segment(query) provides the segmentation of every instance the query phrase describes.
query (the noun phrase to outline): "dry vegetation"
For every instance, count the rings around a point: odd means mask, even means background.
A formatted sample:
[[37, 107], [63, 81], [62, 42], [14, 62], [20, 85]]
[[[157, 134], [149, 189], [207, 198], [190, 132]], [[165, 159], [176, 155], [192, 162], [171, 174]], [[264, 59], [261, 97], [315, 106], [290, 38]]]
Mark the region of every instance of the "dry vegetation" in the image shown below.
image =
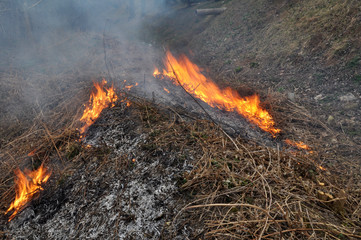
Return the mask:
[[194, 121], [168, 126], [165, 130], [163, 126], [152, 125], [152, 131], [157, 133], [154, 142], [159, 149], [182, 149], [191, 147], [197, 156], [196, 166], [190, 173], [186, 173], [181, 181], [184, 193], [191, 196], [193, 200], [181, 210], [173, 220], [174, 228], [185, 223], [204, 223], [204, 230], [198, 237], [209, 239], [267, 239], [272, 238], [295, 239], [345, 239], [360, 238], [360, 192], [358, 188], [358, 181], [348, 181], [341, 176], [336, 175], [333, 169], [321, 170], [318, 166], [319, 156], [315, 153], [308, 153], [291, 150], [272, 149], [239, 139], [235, 139], [236, 145], [215, 126], [207, 121]]
[[[136, 100], [133, 105], [137, 110], [149, 137], [149, 146], [144, 151], [176, 151], [180, 161], [189, 160], [189, 156], [194, 157], [194, 170], [185, 173], [179, 181], [180, 192], [188, 202], [164, 229], [164, 239], [170, 239], [177, 235], [177, 230], [186, 224], [197, 225], [202, 231], [190, 237], [199, 239], [361, 239], [361, 183], [359, 163], [352, 158], [347, 159], [348, 154], [340, 154], [337, 147], [328, 144], [318, 133], [325, 132], [329, 135], [338, 137], [348, 149], [356, 149], [353, 156], [357, 157], [358, 145], [330, 129], [327, 125], [313, 117], [306, 109], [284, 99], [282, 95], [271, 91], [267, 100], [269, 107], [273, 109], [279, 124], [283, 126], [284, 134], [299, 140], [304, 140], [313, 147], [312, 153], [281, 146], [275, 149], [263, 146], [236, 137], [232, 138], [223, 134], [220, 128], [209, 121], [192, 118], [183, 113]], [[66, 79], [69, 84], [74, 76], [60, 75], [49, 81], [48, 76], [38, 76], [42, 91], [54, 92], [54, 99], [41, 109], [45, 111], [28, 109], [22, 115], [35, 116], [32, 120], [26, 121], [27, 125], [13, 119], [4, 119], [0, 134], [3, 138], [0, 147], [0, 214], [4, 213], [14, 196], [13, 170], [18, 167], [37, 167], [45, 160], [53, 170], [53, 178], [60, 181], [64, 175], [71, 174], [79, 163], [80, 158], [74, 158], [74, 154], [89, 158], [94, 153], [78, 145], [78, 133], [76, 129], [82, 104], [86, 101], [88, 92], [84, 88], [84, 81], [88, 85], [88, 80], [78, 81], [75, 87], [63, 89], [59, 95], [51, 84], [60, 79]], [[293, 23], [305, 31], [314, 31], [305, 23], [315, 21], [313, 11], [317, 12], [322, 21], [316, 22], [330, 30], [334, 24], [340, 30], [350, 31], [349, 35], [358, 31], [353, 7], [358, 1], [345, 1], [350, 7], [344, 8], [342, 3], [330, 9], [331, 1], [314, 1], [315, 6], [308, 16], [298, 16], [308, 6], [305, 0], [295, 11]], [[27, 83], [16, 74], [1, 75], [1, 84], [8, 97], [13, 99], [21, 93], [19, 86], [25, 87]], [[331, 47], [324, 52], [328, 59], [332, 59], [344, 49], [347, 44], [358, 38], [340, 38], [333, 40], [334, 35], [345, 34], [334, 31], [330, 34], [324, 34], [332, 42]], [[323, 21], [322, 16], [345, 14], [350, 17], [340, 22]], [[37, 153], [31, 159], [26, 155], [35, 149]], [[0, 227], [0, 236], [7, 237], [4, 229]], [[51, 188], [61, 187], [54, 179]], [[4, 105], [9, 99], [2, 99], [0, 104]], [[106, 164], [116, 164], [110, 160], [106, 159]], [[304, 40], [311, 44], [312, 38]], [[5, 217], [1, 216], [1, 222], [5, 222]], [[327, 169], [321, 170], [320, 165]]]
[[[148, 147], [143, 149], [150, 152], [160, 151], [167, 152], [176, 152], [180, 161], [188, 160], [191, 155], [194, 159], [194, 169], [190, 172], [185, 172], [183, 178], [178, 181], [183, 194], [189, 203], [183, 207], [164, 231], [164, 238], [168, 239], [177, 234], [177, 229], [186, 224], [199, 223], [202, 232], [192, 238], [221, 239], [268, 239], [272, 238], [295, 239], [347, 239], [360, 238], [360, 217], [361, 212], [359, 179], [353, 179], [354, 173], [347, 168], [338, 170], [324, 165], [328, 170], [322, 170], [318, 167], [322, 160], [328, 157], [326, 153], [314, 149], [313, 153], [302, 152], [294, 149], [273, 149], [237, 138], [232, 140], [210, 121], [192, 119], [180, 112], [175, 113], [166, 109], [161, 110], [143, 102], [136, 102], [133, 106], [139, 112], [139, 116], [144, 124], [144, 129], [149, 135]], [[76, 155], [86, 156], [93, 153], [85, 148], [78, 147], [74, 149], [77, 144], [78, 136], [75, 128], [79, 115], [74, 105], [81, 105], [78, 99], [66, 99], [44, 119], [40, 115], [29, 130], [2, 147], [1, 164], [1, 181], [1, 208], [3, 213], [14, 196], [13, 178], [12, 171], [16, 166], [24, 166], [24, 161], [36, 168], [42, 160], [48, 162], [53, 170], [53, 178], [61, 180], [64, 175], [72, 173], [80, 160], [69, 161]], [[36, 154], [31, 163], [26, 155], [36, 147]], [[107, 159], [107, 164], [113, 164], [111, 160]], [[51, 184], [56, 184], [56, 179]]]
[[[207, 1], [199, 5], [195, 5], [190, 9], [177, 10], [166, 16], [148, 21], [144, 31], [145, 39], [154, 41], [186, 53], [191, 49], [193, 59], [202, 67], [207, 70], [213, 79], [221, 84], [234, 86], [245, 85], [264, 92], [268, 89], [272, 92], [287, 97], [291, 94], [292, 101], [304, 107], [315, 118], [325, 123], [327, 127], [338, 133], [342, 133], [356, 144], [360, 145], [361, 133], [359, 129], [360, 109], [360, 74], [360, 40], [361, 35], [359, 14], [361, 5], [359, 1], [328, 1], [324, 0], [310, 1], [263, 0], [253, 1], [249, 0], [239, 1], [234, 0], [221, 2]], [[224, 13], [216, 17], [197, 17], [192, 13], [196, 8], [221, 7], [228, 7]], [[348, 102], [339, 99], [348, 94], [354, 95], [356, 100]], [[324, 142], [332, 142], [335, 135], [331, 135]], [[337, 144], [347, 145], [341, 140], [337, 140]]]

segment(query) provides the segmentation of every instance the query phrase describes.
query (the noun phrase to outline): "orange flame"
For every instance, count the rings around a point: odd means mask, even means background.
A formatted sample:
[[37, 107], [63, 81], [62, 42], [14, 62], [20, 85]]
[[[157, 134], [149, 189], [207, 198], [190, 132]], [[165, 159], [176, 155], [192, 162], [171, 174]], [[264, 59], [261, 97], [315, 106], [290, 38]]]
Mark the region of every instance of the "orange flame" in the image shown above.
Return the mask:
[[128, 85], [130, 86], [125, 86], [125, 89], [129, 90], [128, 91], [134, 86], [132, 85]]
[[[285, 142], [286, 143], [289, 145], [293, 146], [299, 149], [308, 150], [312, 149], [307, 145], [301, 141], [297, 142], [293, 141], [289, 139], [286, 139]], [[313, 152], [311, 151], [310, 151], [311, 153]]]
[[162, 73], [156, 68], [153, 74], [156, 77], [163, 78], [164, 75], [172, 79], [173, 83], [177, 85], [181, 84], [189, 93], [200, 99], [208, 104], [212, 107], [216, 107], [228, 111], [235, 111], [247, 118], [251, 122], [259, 126], [261, 129], [270, 133], [274, 136], [281, 131], [275, 127], [275, 123], [271, 115], [265, 110], [260, 107], [260, 101], [259, 96], [255, 95], [242, 98], [236, 91], [229, 88], [221, 89], [212, 81], [203, 75], [200, 68], [189, 60], [185, 55], [180, 56], [178, 61], [168, 50], [167, 54], [167, 58], [164, 62], [165, 68]]
[[89, 102], [84, 111], [83, 115], [80, 119], [80, 121], [84, 122], [85, 124], [80, 130], [81, 134], [85, 132], [89, 126], [91, 126], [99, 116], [103, 109], [109, 107], [114, 107], [116, 101], [117, 101], [118, 97], [115, 92], [115, 90], [113, 86], [109, 87], [111, 88], [106, 88], [105, 85], [107, 83], [105, 79], [103, 79], [101, 83], [94, 83], [95, 91], [92, 92], [90, 97]]
[[170, 91], [166, 88], [165, 87], [162, 89], [168, 93], [170, 93]]
[[[129, 91], [130, 90], [135, 86], [138, 86], [138, 83], [137, 82], [133, 85], [124, 86], [125, 89]], [[124, 80], [124, 85], [127, 81], [128, 80]]]
[[[285, 139], [287, 140], [284, 140], [284, 142], [291, 146], [298, 148], [300, 150], [305, 150], [310, 153], [314, 153], [309, 146], [304, 143], [301, 141], [296, 142], [289, 139]], [[326, 168], [318, 164], [314, 161], [313, 161], [314, 163], [320, 170], [324, 171], [328, 170]]]
[[12, 210], [14, 210], [8, 221], [10, 222], [16, 215], [16, 214], [22, 210], [27, 203], [31, 201], [34, 195], [43, 189], [41, 185], [42, 184], [47, 182], [51, 174], [44, 167], [43, 169], [43, 163], [38, 169], [33, 171], [27, 170], [23, 172], [19, 169], [15, 169], [15, 173], [17, 177], [15, 181], [16, 188], [15, 186], [16, 195], [15, 199], [11, 204], [9, 208], [5, 214], [6, 214]]
[[131, 89], [135, 86], [138, 86], [138, 83], [135, 83], [135, 85], [130, 85], [123, 87], [129, 91]]
[[319, 165], [318, 168], [323, 171], [324, 171], [328, 170], [326, 168]]

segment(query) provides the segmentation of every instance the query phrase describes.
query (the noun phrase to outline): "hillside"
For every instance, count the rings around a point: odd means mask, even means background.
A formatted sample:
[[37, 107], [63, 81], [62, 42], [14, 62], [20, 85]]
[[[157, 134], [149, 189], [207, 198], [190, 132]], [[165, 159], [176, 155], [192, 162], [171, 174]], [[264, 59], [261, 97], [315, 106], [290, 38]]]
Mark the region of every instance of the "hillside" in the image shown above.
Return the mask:
[[[190, 50], [194, 53], [194, 57], [219, 82], [235, 86], [246, 85], [265, 93], [269, 92], [284, 96], [306, 108], [312, 116], [325, 123], [330, 128], [345, 135], [359, 145], [361, 141], [360, 123], [361, 63], [361, 42], [360, 13], [361, 3], [357, 1], [250, 1], [237, 1], [209, 2], [194, 6], [189, 9], [180, 9], [171, 13], [164, 19], [156, 19], [147, 38], [159, 43], [184, 51]], [[194, 14], [195, 8], [219, 7], [227, 7], [227, 11], [219, 16], [211, 16], [201, 17]]]
[[[0, 59], [0, 111], [4, 113], [0, 117], [0, 238], [9, 239], [285, 239], [361, 239], [361, 3], [356, 0], [259, 0], [191, 1], [190, 7], [183, 1], [111, 1], [104, 3], [90, 0], [78, 2], [66, 0], [57, 7], [48, 1], [36, 2], [28, 8], [11, 10], [12, 2], [0, 1], [0, 20], [9, 15], [17, 24], [4, 24], [3, 32], [14, 30], [2, 43], [4, 54]], [[195, 15], [195, 9], [226, 7], [220, 15]], [[8, 207], [23, 192], [24, 204], [17, 208]], [[46, 174], [39, 180], [37, 174], [44, 169]]]

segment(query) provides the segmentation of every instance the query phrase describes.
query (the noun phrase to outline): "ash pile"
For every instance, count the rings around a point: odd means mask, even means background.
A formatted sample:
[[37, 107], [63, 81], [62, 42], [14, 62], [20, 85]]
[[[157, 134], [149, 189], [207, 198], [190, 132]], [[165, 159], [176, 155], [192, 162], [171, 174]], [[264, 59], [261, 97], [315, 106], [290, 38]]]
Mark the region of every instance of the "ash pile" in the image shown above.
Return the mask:
[[[173, 124], [173, 119], [169, 121], [163, 117], [153, 112], [149, 106], [132, 106], [128, 107], [124, 104], [119, 104], [113, 108], [104, 110], [101, 117], [88, 129], [87, 135], [82, 144], [74, 143], [68, 150], [65, 157], [72, 158], [72, 166], [54, 180], [46, 184], [38, 199], [33, 201], [8, 224], [4, 230], [8, 238], [15, 239], [148, 239], [170, 238], [170, 230], [174, 227], [173, 218], [184, 204], [187, 198], [182, 195], [179, 187], [182, 182], [183, 174], [191, 170], [193, 161], [191, 149], [163, 149], [155, 143], [158, 132], [167, 131], [166, 126]], [[196, 232], [195, 227], [187, 224], [180, 227], [173, 239], [185, 239]], [[162, 125], [155, 124], [162, 119]], [[144, 107], [149, 108], [144, 114]]]

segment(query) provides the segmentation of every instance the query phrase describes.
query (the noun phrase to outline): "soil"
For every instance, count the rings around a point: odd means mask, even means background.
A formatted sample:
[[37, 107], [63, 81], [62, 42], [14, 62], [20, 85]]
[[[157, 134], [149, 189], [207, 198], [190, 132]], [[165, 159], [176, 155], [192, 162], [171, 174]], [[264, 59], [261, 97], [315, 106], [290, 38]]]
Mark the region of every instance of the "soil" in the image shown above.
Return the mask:
[[[232, 86], [236, 88], [250, 88], [259, 93], [273, 107], [275, 118], [279, 117], [280, 124], [290, 124], [300, 132], [308, 131], [314, 138], [321, 139], [323, 143], [334, 145], [343, 156], [352, 156], [355, 161], [360, 161], [361, 127], [361, 42], [360, 13], [361, 4], [357, 1], [332, 1], [275, 1], [263, 0], [257, 1], [245, 0], [247, 1], [208, 1], [195, 4], [191, 7], [176, 9], [163, 18], [152, 19], [144, 25], [145, 30], [144, 39], [167, 47], [177, 53], [185, 53], [206, 70], [208, 75], [222, 86]], [[281, 105], [286, 105], [285, 100], [302, 107], [304, 115], [310, 116], [313, 123], [319, 122], [323, 124], [310, 124], [296, 119], [290, 114], [280, 117], [287, 109], [277, 109], [277, 102], [283, 98]], [[194, 12], [196, 8], [226, 7], [227, 11], [217, 16], [196, 16]], [[312, 139], [302, 139], [312, 144]]]

